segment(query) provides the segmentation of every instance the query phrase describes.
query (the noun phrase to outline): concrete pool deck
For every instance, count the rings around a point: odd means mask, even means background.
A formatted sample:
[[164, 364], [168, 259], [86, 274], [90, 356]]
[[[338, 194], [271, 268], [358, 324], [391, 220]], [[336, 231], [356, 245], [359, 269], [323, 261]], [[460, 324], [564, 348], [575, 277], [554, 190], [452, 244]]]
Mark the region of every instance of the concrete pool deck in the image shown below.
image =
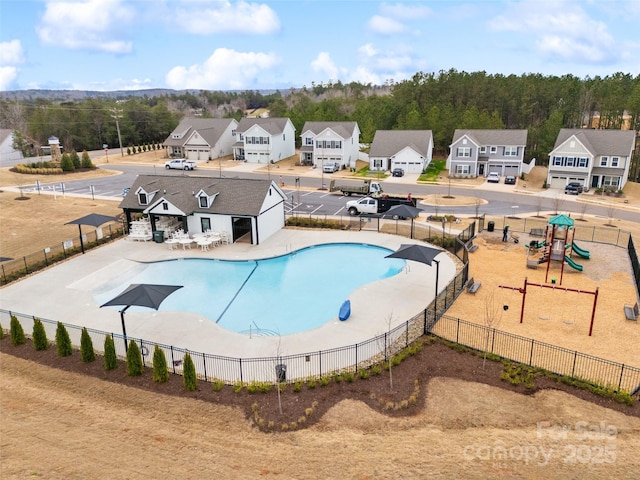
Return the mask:
[[[413, 242], [403, 237], [373, 232], [356, 232], [283, 229], [259, 245], [240, 243], [220, 246], [204, 252], [194, 244], [191, 249], [171, 249], [165, 243], [139, 242], [122, 239], [93, 250], [0, 289], [0, 309], [117, 334], [122, 334], [119, 308], [99, 308], [92, 294], [121, 283], [144, 266], [139, 263], [181, 258], [215, 258], [233, 260], [258, 259], [281, 255], [315, 244], [340, 242], [373, 244], [395, 251], [401, 244]], [[137, 338], [198, 352], [238, 358], [255, 358], [308, 353], [361, 343], [385, 332], [420, 313], [434, 299], [436, 267], [409, 261], [401, 274], [368, 284], [354, 291], [349, 297], [352, 307], [351, 317], [343, 322], [336, 317], [318, 328], [300, 333], [279, 336], [248, 336], [225, 330], [206, 317], [188, 312], [158, 312], [151, 309], [137, 312], [127, 312], [125, 317], [128, 337]], [[437, 256], [440, 262], [438, 286], [441, 292], [456, 274], [456, 262], [445, 251]], [[299, 288], [314, 288], [313, 272], [309, 272], [308, 283]]]

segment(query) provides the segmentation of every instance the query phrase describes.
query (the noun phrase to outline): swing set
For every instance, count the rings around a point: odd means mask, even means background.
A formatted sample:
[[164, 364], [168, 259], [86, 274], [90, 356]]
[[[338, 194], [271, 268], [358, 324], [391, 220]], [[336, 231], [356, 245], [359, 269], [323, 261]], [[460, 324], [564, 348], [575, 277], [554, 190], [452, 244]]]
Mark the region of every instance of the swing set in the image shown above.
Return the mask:
[[555, 285], [548, 285], [528, 282], [527, 276], [524, 278], [524, 287], [518, 287], [502, 285], [499, 285], [499, 288], [507, 289], [519, 292], [522, 296], [522, 300], [520, 318], [520, 323], [523, 323], [526, 296], [527, 292], [527, 286], [535, 286], [543, 288], [547, 288], [555, 290], [559, 290], [567, 292], [574, 292], [580, 294], [589, 294], [594, 296], [589, 331], [589, 336], [592, 336], [595, 315], [597, 303], [599, 287], [594, 291], [581, 290], [563, 287], [559, 287]]

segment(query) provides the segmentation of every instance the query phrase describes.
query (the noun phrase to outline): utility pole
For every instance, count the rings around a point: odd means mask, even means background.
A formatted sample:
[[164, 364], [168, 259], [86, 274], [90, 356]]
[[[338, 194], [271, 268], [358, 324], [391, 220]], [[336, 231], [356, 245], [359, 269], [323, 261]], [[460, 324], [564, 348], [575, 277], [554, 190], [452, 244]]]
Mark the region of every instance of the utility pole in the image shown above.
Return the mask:
[[116, 123], [117, 130], [120, 149], [121, 151], [121, 156], [124, 156], [123, 152], [121, 136], [119, 125], [119, 119], [122, 118], [122, 109], [119, 109], [114, 107], [110, 109], [111, 113], [111, 117], [115, 119]]

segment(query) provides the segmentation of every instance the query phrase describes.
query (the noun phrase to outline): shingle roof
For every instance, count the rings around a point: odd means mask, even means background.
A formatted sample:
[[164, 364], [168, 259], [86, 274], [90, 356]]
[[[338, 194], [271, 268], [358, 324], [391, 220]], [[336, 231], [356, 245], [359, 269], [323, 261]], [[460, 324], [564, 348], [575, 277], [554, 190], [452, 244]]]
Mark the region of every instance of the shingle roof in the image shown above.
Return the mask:
[[247, 130], [255, 125], [258, 125], [271, 135], [279, 134], [283, 132], [287, 124], [290, 120], [284, 117], [252, 118], [243, 117], [240, 121], [236, 129], [237, 132], [242, 133], [246, 132]]
[[[257, 216], [260, 212], [265, 199], [272, 184], [271, 180], [251, 179], [234, 179], [191, 176], [159, 175], [139, 175], [120, 204], [119, 208], [134, 210], [145, 210], [149, 205], [140, 205], [135, 193], [140, 187], [147, 193], [158, 192], [150, 202], [151, 206], [163, 198], [187, 215], [198, 212], [228, 215], [240, 215]], [[218, 194], [210, 208], [201, 208], [195, 195], [202, 190], [208, 195]]]
[[594, 156], [605, 155], [611, 155], [628, 156], [633, 148], [635, 143], [635, 132], [631, 130], [605, 130], [583, 129], [561, 129], [559, 133], [554, 146], [554, 151], [563, 143], [567, 141], [571, 136], [575, 136]]
[[303, 134], [310, 130], [313, 134], [317, 135], [326, 129], [329, 128], [339, 135], [344, 139], [351, 138], [356, 130], [357, 126], [357, 122], [335, 122], [327, 121], [323, 122], [319, 121], [309, 121], [304, 124], [302, 131]]
[[527, 129], [521, 129], [456, 129], [454, 133], [452, 144], [457, 142], [460, 138], [466, 135], [476, 143], [481, 146], [526, 146], [527, 138]]
[[430, 142], [432, 138], [432, 130], [377, 130], [374, 137], [369, 153], [370, 157], [390, 157], [396, 154], [403, 149], [409, 146], [418, 152], [421, 156], [428, 157]]
[[[166, 146], [183, 146], [190, 137], [194, 131], [198, 132], [211, 147], [215, 145], [228, 127], [234, 120], [232, 119], [220, 119], [202, 118], [188, 117], [181, 120], [179, 124], [162, 144]], [[186, 132], [180, 139], [176, 139], [172, 138], [174, 134], [180, 134]]]

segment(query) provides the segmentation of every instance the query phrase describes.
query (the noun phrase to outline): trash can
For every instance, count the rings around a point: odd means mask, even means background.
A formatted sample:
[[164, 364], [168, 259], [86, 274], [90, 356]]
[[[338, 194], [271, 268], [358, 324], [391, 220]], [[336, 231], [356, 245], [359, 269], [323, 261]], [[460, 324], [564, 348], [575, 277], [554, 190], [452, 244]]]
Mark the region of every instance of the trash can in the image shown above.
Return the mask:
[[162, 230], [155, 230], [157, 231], [153, 231], [153, 238], [156, 243], [163, 243], [164, 241], [164, 231]]
[[285, 382], [286, 380], [286, 365], [284, 364], [278, 364], [275, 366], [278, 382]]
[[489, 232], [493, 232], [495, 228], [495, 222], [493, 221], [489, 221], [487, 225], [487, 228]]

